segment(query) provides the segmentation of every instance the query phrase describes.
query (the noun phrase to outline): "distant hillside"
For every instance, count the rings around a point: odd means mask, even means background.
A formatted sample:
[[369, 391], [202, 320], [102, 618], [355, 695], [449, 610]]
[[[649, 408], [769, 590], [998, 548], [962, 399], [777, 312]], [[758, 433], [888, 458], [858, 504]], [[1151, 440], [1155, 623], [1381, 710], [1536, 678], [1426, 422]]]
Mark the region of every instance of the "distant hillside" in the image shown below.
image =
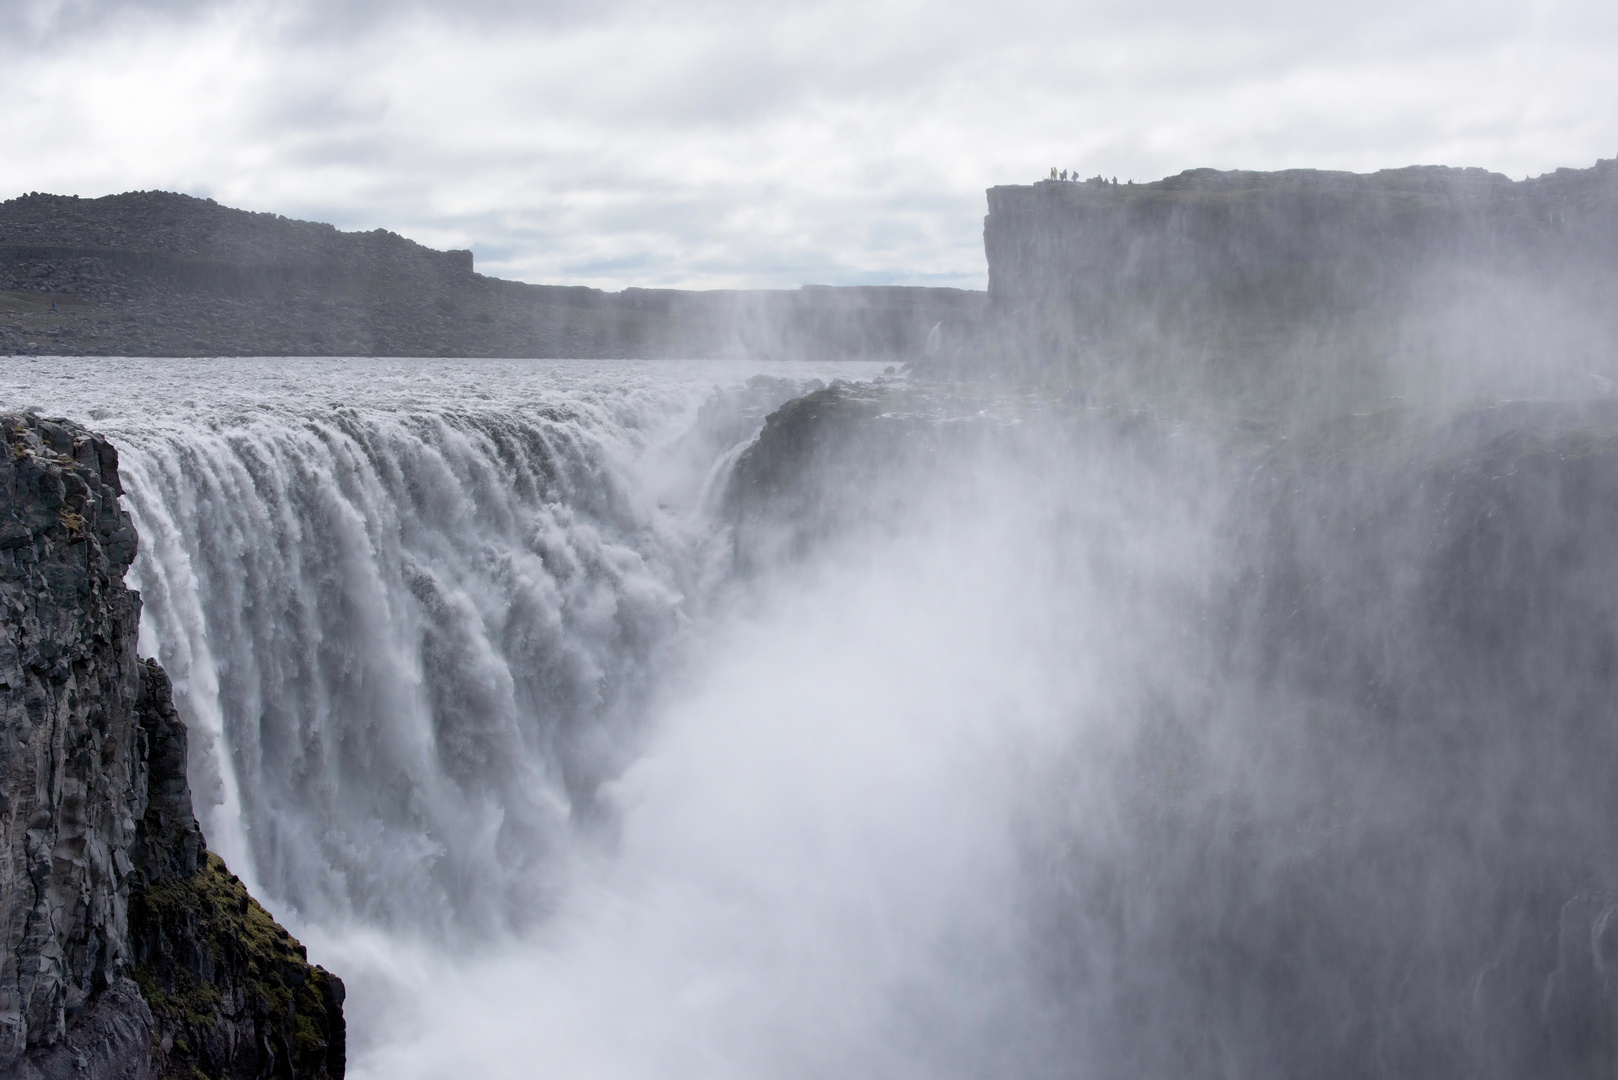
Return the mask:
[[1550, 384], [1596, 386], [1618, 373], [1618, 159], [1518, 182], [1480, 169], [1421, 167], [1360, 174], [1303, 170], [1268, 173], [1195, 170], [1146, 185], [1054, 181], [989, 189], [985, 233], [991, 303], [999, 316], [1000, 363], [1029, 365], [1079, 383], [1152, 396], [1210, 397], [1259, 407], [1316, 394], [1330, 398], [1327, 408], [1370, 406], [1412, 393], [1537, 392]]
[[436, 251], [384, 230], [348, 234], [328, 225], [221, 207], [212, 201], [165, 192], [135, 192], [95, 199], [33, 194], [0, 203], [0, 354], [221, 355], [409, 355], [546, 357], [723, 356], [913, 358], [942, 337], [961, 338], [974, 326], [986, 305], [985, 294], [961, 290], [895, 287], [807, 288], [791, 291], [693, 291], [628, 289], [616, 294], [583, 287], [536, 286], [476, 275], [471, 251]]
[[160, 191], [86, 199], [35, 194], [0, 203], [0, 353], [179, 355], [402, 355], [572, 357], [730, 356], [922, 360], [927, 369], [1056, 383], [1105, 400], [1174, 403], [1301, 417], [1378, 409], [1412, 398], [1575, 395], [1618, 383], [1618, 158], [1518, 182], [1477, 168], [1415, 167], [1368, 174], [1298, 170], [1270, 173], [1198, 169], [1146, 185], [1055, 181], [989, 188], [984, 232], [989, 291], [872, 287], [756, 291], [604, 290], [516, 283], [475, 274], [470, 251], [435, 251], [383, 230], [356, 234]]

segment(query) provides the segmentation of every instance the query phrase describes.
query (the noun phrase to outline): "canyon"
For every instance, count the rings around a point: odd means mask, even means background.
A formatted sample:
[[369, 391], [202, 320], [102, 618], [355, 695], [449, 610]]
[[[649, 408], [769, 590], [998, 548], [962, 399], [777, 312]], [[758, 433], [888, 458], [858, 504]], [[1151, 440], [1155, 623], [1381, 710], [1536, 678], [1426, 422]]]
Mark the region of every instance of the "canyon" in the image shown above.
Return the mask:
[[1039, 1077], [1587, 1077], [1618, 1063], [1618, 802], [1613, 797], [1618, 478], [1618, 160], [1521, 181], [1470, 169], [1186, 173], [1145, 185], [1049, 181], [988, 191], [986, 292], [892, 288], [703, 293], [534, 286], [476, 275], [470, 255], [152, 192], [90, 200], [32, 194], [0, 207], [0, 375], [7, 453], [0, 465], [0, 828], [0, 1076], [524, 1076], [540, 1061], [575, 1075]]

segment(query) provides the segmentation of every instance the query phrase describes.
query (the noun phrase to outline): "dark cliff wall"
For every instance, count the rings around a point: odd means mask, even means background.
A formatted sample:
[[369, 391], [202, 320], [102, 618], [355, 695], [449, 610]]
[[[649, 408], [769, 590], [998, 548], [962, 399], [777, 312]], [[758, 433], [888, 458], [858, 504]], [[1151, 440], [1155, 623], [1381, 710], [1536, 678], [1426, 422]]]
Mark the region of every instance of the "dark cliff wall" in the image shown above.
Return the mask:
[[138, 192], [92, 200], [35, 194], [0, 203], [0, 354], [217, 355], [385, 355], [575, 357], [760, 355], [772, 357], [920, 356], [935, 325], [959, 337], [987, 303], [984, 294], [960, 290], [889, 287], [756, 291], [603, 290], [530, 285], [475, 275], [470, 251], [437, 252], [383, 230], [346, 234], [326, 225], [251, 213], [172, 193]]
[[[1017, 424], [984, 419], [1006, 401], [920, 400], [914, 388], [830, 387], [782, 406], [738, 462], [726, 503], [743, 563], [773, 563], [851, 535], [861, 544], [903, 523], [918, 501], [1035, 478], [1042, 508], [1004, 559], [1074, 566], [1050, 588], [1052, 611], [1066, 602], [1123, 637], [1151, 631], [1135, 604], [1173, 613], [1173, 638], [1099, 688], [1108, 735], [1057, 758], [1049, 803], [1028, 811], [1022, 899], [1044, 1001], [1074, 1075], [1239, 1079], [1609, 1077], [1618, 1058], [1618, 689], [1618, 403], [1512, 403], [1402, 427], [1371, 417], [1312, 443], [1254, 441], [1243, 427], [1209, 430], [1120, 408], [1021, 407]], [[1131, 500], [1173, 524], [1212, 525], [1204, 564], [1149, 568], [1120, 554], [1163, 542]]]
[[[1104, 947], [1121, 976], [1107, 993], [1112, 1016], [1133, 1016], [1161, 1037], [1144, 1041], [1113, 1024], [1098, 1047], [1121, 1075], [1496, 1078], [1609, 1076], [1618, 1061], [1618, 803], [1615, 797], [1618, 593], [1604, 586], [1618, 571], [1618, 407], [1514, 404], [1471, 412], [1409, 440], [1367, 441], [1355, 452], [1305, 455], [1279, 450], [1240, 472], [1225, 528], [1230, 560], [1195, 631], [1208, 644], [1198, 676], [1216, 690], [1184, 694], [1151, 717], [1138, 747], [1118, 768], [1133, 775], [1122, 839], [1080, 841], [1063, 855], [1043, 907], [1049, 933], [1065, 938], [1097, 925], [1131, 925], [1132, 939]], [[1052, 957], [1051, 974], [1081, 1002], [1084, 965], [1109, 959], [1072, 950]]]
[[1476, 169], [1410, 168], [1365, 175], [1304, 170], [1273, 173], [1194, 171], [1139, 186], [1056, 182], [990, 189], [985, 231], [992, 303], [1003, 330], [1007, 362], [1070, 373], [1079, 382], [1095, 383], [1128, 372], [1159, 394], [1188, 387], [1238, 398], [1296, 400], [1307, 390], [1330, 384], [1354, 407], [1412, 390], [1412, 379], [1495, 382], [1511, 393], [1533, 388], [1528, 377], [1561, 374], [1568, 385], [1613, 377], [1611, 345], [1618, 323], [1610, 298], [1618, 284], [1618, 159], [1518, 182]]
[[117, 453], [110, 444], [70, 422], [3, 414], [4, 457], [0, 464], [0, 751], [0, 1039], [0, 1077], [188, 1077], [339, 1077], [343, 1067], [342, 986], [334, 976], [307, 964], [300, 949], [208, 854], [193, 815], [185, 772], [186, 736], [162, 668], [135, 655], [140, 598], [122, 584], [137, 543], [128, 515], [118, 509]]
[[145, 770], [135, 709], [142, 674], [133, 649], [138, 617], [137, 599], [120, 582], [135, 549], [133, 530], [117, 506], [116, 457], [108, 445], [66, 426], [4, 416], [5, 453], [0, 465], [0, 582], [5, 604], [0, 701], [0, 828], [4, 828], [0, 972], [0, 1063], [10, 1064], [32, 1047], [60, 1042], [91, 1001], [125, 974], [128, 891], [136, 824], [145, 812]]

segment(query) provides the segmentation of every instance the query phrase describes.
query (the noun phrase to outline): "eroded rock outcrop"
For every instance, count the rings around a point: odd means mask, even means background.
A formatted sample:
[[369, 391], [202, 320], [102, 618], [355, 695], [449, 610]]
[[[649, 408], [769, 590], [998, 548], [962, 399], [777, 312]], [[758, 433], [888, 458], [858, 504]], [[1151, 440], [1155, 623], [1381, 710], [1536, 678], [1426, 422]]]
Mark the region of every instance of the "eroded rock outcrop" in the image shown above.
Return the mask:
[[70, 422], [0, 415], [5, 448], [0, 474], [0, 800], [0, 1077], [340, 1077], [343, 1070], [342, 984], [336, 977], [308, 964], [301, 947], [258, 906], [206, 846], [193, 815], [186, 775], [186, 734], [161, 667], [135, 655], [140, 597], [122, 584], [137, 543], [128, 516], [120, 510], [116, 449]]

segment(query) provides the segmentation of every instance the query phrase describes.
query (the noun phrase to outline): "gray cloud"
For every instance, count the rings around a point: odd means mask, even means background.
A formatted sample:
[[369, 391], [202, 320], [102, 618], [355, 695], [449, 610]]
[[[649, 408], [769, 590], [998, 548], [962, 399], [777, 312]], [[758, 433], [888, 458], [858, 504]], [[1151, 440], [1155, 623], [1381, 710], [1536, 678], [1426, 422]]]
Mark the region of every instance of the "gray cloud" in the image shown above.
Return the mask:
[[1421, 162], [1477, 164], [1519, 175], [1618, 153], [1618, 120], [1590, 103], [1613, 99], [1618, 17], [1604, 4], [1368, 0], [1351, 8], [1265, 0], [1179, 0], [918, 4], [910, 0], [820, 0], [779, 7], [725, 0], [679, 5], [638, 0], [418, 0], [412, 3], [237, 0], [14, 0], [0, 8], [0, 55], [10, 75], [0, 89], [0, 191], [172, 188], [354, 228], [388, 227], [434, 245], [473, 246], [485, 271], [539, 281], [580, 280], [599, 285], [795, 285], [805, 281], [982, 284], [982, 188], [1033, 179], [1051, 165], [1144, 180], [1195, 166], [1375, 168]]
[[[340, 0], [322, 3], [318, 0], [287, 0], [274, 6], [283, 21], [283, 34], [291, 40], [340, 40], [376, 30], [378, 26], [405, 19], [435, 16], [502, 26], [565, 26], [595, 19], [628, 6], [630, 0], [389, 0]], [[134, 19], [196, 19], [223, 7], [268, 6], [259, 0], [145, 0], [10, 0], [0, 7], [0, 23], [14, 35], [22, 33], [31, 47], [68, 45], [101, 27]]]

